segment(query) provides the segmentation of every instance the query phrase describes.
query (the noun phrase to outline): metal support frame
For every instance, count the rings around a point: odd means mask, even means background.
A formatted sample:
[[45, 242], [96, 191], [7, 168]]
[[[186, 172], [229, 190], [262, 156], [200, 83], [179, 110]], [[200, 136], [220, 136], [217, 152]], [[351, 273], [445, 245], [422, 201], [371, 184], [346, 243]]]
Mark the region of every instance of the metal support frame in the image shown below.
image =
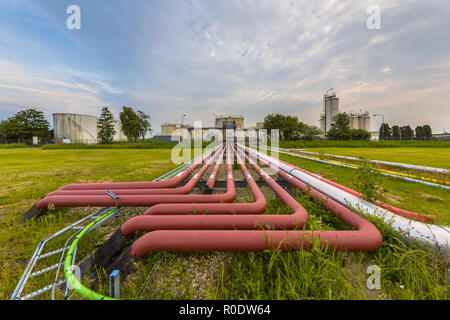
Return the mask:
[[[96, 220], [101, 214], [101, 213], [110, 208], [104, 207], [90, 214], [53, 234], [40, 242], [39, 243], [30, 260], [10, 299], [13, 300], [26, 300], [34, 298], [48, 291], [52, 290], [52, 299], [55, 300], [55, 291], [56, 287], [66, 284], [66, 279], [58, 280], [68, 246], [69, 241], [83, 230], [86, 226], [81, 223], [91, 220]], [[29, 294], [22, 296], [23, 291], [30, 279], [51, 271], [57, 269], [55, 279], [51, 284], [34, 291]], [[64, 247], [42, 254], [44, 248], [47, 243], [61, 236], [66, 235], [72, 231], [75, 231], [68, 238]], [[37, 262], [57, 254], [61, 254], [59, 263], [45, 267], [37, 271], [33, 272], [36, 266]], [[155, 181], [165, 180], [172, 175], [182, 170], [200, 158], [202, 156], [199, 156], [184, 164], [168, 172], [154, 180]], [[89, 232], [97, 228], [112, 217], [117, 217], [117, 213], [106, 219], [102, 220], [88, 231]], [[106, 191], [107, 194], [117, 201], [118, 196], [110, 191]], [[69, 298], [69, 289], [66, 285], [65, 292], [65, 299]], [[76, 253], [76, 247], [72, 259], [72, 265], [75, 265]]]
[[[32, 272], [38, 261], [57, 254], [60, 253], [62, 258], [67, 250], [66, 246], [62, 248], [41, 255], [41, 253], [48, 242], [68, 233], [73, 230], [77, 231], [68, 238], [74, 237], [73, 236], [78, 233], [82, 223], [88, 220], [106, 210], [108, 208], [102, 208], [87, 216], [64, 228], [43, 240], [39, 243], [24, 272], [11, 297], [11, 300], [24, 299], [28, 299], [36, 296], [48, 291], [45, 287], [37, 290], [23, 297], [21, 295], [29, 279], [55, 269], [59, 266], [57, 265], [44, 268], [37, 272]], [[49, 290], [55, 285], [52, 283]]]
[[109, 293], [110, 297], [117, 299], [120, 299], [120, 271], [118, 270], [114, 270], [109, 276]]

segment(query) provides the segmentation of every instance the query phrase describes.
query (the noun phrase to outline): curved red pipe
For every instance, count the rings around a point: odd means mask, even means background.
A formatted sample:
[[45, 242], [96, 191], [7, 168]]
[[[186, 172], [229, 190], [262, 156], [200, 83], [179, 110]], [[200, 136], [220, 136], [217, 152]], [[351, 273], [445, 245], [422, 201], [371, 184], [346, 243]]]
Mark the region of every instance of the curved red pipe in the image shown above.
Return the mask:
[[[183, 187], [175, 188], [149, 189], [114, 189], [108, 190], [117, 195], [143, 195], [182, 194], [187, 194], [191, 192], [198, 183], [206, 171], [207, 171], [214, 159], [219, 158], [223, 155], [223, 150], [215, 156], [217, 157], [211, 156], [207, 159], [205, 164]], [[53, 196], [58, 196], [77, 195], [81, 196], [88, 195], [105, 195], [106, 190], [58, 190], [48, 194], [46, 197]]]
[[[141, 231], [189, 229], [199, 230], [206, 229], [224, 230], [243, 229], [276, 228], [280, 229], [284, 228], [291, 229], [304, 227], [303, 226], [308, 219], [307, 211], [287, 192], [260, 168], [255, 163], [253, 166], [258, 173], [287, 206], [293, 211], [293, 213], [281, 215], [277, 214], [266, 215], [256, 214], [249, 214], [229, 215], [199, 215], [177, 216], [152, 216], [146, 215], [133, 217], [122, 225], [121, 230], [123, 235], [130, 235], [137, 231]], [[209, 207], [225, 210], [230, 204], [220, 206], [220, 204], [210, 204]], [[251, 204], [246, 203], [234, 204], [243, 211]], [[246, 169], [249, 183], [253, 183], [255, 188], [259, 189]], [[245, 168], [245, 164], [241, 163], [242, 168]]]
[[[206, 203], [184, 204], [160, 204], [153, 206], [143, 213], [146, 215], [162, 215], [197, 214], [207, 214], [211, 215], [216, 214], [258, 214], [263, 213], [267, 206], [267, 202], [264, 196], [254, 180], [243, 163], [240, 164], [243, 174], [252, 192], [255, 201], [252, 203]], [[218, 176], [214, 172], [210, 174], [215, 177]], [[209, 182], [215, 180], [210, 177]]]
[[124, 182], [102, 183], [84, 183], [68, 184], [58, 189], [60, 190], [99, 190], [122, 189], [147, 189], [166, 188], [170, 188], [174, 187], [178, 185], [183, 181], [193, 172], [198, 168], [204, 159], [217, 150], [223, 146], [218, 146], [210, 151], [199, 160], [195, 162], [185, 169], [173, 177], [169, 179], [161, 181], [139, 182]]
[[342, 221], [358, 230], [344, 231], [321, 231], [249, 230], [161, 230], [148, 233], [138, 239], [132, 246], [131, 255], [137, 258], [142, 258], [152, 251], [260, 251], [273, 248], [279, 248], [283, 250], [310, 249], [314, 240], [319, 241], [321, 247], [328, 246], [337, 250], [360, 251], [372, 251], [378, 249], [382, 243], [382, 236], [378, 229], [371, 223], [333, 200], [328, 198], [319, 192], [309, 188], [300, 181], [291, 176], [288, 180], [293, 182], [303, 191], [307, 192], [318, 200]]
[[[234, 200], [236, 196], [235, 184], [234, 183], [232, 166], [230, 162], [227, 163], [227, 188], [226, 192], [222, 194], [202, 195], [166, 195], [121, 195], [117, 201], [107, 195], [63, 196], [51, 196], [41, 199], [36, 205], [37, 208], [47, 208], [48, 206], [63, 207], [86, 207], [90, 206], [94, 207], [113, 206], [150, 206], [162, 203], [207, 203], [230, 202]], [[227, 158], [231, 157], [228, 149], [227, 154]]]
[[[301, 190], [307, 192], [318, 200], [329, 210], [345, 223], [357, 229], [350, 231], [301, 231], [233, 230], [173, 230], [174, 227], [180, 228], [182, 225], [175, 223], [171, 226], [167, 226], [172, 230], [159, 230], [148, 233], [137, 240], [132, 247], [131, 255], [141, 258], [152, 251], [258, 251], [273, 248], [279, 248], [283, 250], [295, 250], [303, 248], [311, 248], [313, 240], [317, 239], [322, 247], [329, 246], [338, 250], [361, 251], [368, 251], [375, 250], [382, 245], [382, 235], [375, 226], [355, 213], [319, 192], [307, 186], [299, 180], [284, 172], [280, 171], [280, 175], [292, 184]], [[150, 221], [148, 218], [154, 218], [148, 226], [151, 231], [159, 228], [155, 225], [169, 218], [180, 218], [178, 217], [155, 217], [149, 217], [142, 222]], [[203, 224], [194, 227], [201, 229], [212, 227], [208, 222], [208, 227]], [[262, 174], [263, 178], [267, 178], [268, 174]], [[246, 216], [234, 216], [239, 219]], [[146, 218], [142, 216], [136, 218]]]

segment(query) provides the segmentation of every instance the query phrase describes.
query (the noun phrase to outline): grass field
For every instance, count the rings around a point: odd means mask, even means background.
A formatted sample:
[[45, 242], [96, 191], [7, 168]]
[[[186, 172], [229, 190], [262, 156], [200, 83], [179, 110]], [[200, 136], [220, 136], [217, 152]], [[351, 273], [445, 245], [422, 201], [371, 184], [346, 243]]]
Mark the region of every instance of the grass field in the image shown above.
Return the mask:
[[[385, 240], [382, 248], [373, 253], [350, 253], [323, 251], [316, 248], [309, 252], [284, 253], [275, 251], [255, 253], [218, 253], [152, 254], [137, 266], [138, 270], [125, 281], [123, 287], [123, 297], [136, 299], [149, 298], [170, 299], [174, 298], [249, 299], [441, 299], [447, 298], [446, 270], [448, 266], [440, 257], [426, 250], [412, 246], [407, 246], [385, 226], [375, 222], [382, 232]], [[19, 225], [21, 214], [47, 193], [65, 184], [77, 182], [134, 181], [152, 180], [177, 166], [169, 162], [171, 149], [151, 150], [106, 149], [44, 150], [37, 148], [21, 149], [1, 149], [0, 155], [0, 299], [6, 299], [10, 296], [37, 244], [42, 239], [92, 211], [92, 209], [57, 209], [34, 221]], [[450, 225], [450, 213], [448, 208], [450, 193], [444, 190], [413, 184], [392, 178], [382, 177], [380, 183], [387, 202], [404, 209], [438, 216], [437, 223]], [[340, 168], [282, 155], [282, 159], [358, 190], [358, 170]], [[343, 228], [342, 224], [319, 205], [299, 194], [299, 200], [310, 213], [311, 219], [308, 227], [312, 229], [324, 229]], [[79, 257], [88, 254], [112, 232], [111, 228], [104, 227], [84, 238], [79, 250]], [[369, 290], [364, 286], [367, 278], [366, 267], [373, 263], [382, 267], [382, 290]], [[159, 269], [151, 283], [147, 282], [148, 274], [162, 254], [171, 261]], [[196, 293], [198, 280], [195, 276], [202, 273], [213, 274], [200, 297]], [[285, 212], [286, 207], [277, 200], [271, 200], [267, 212]], [[116, 228], [130, 216], [139, 213], [136, 208], [114, 222]], [[427, 159], [428, 152], [424, 150], [420, 157]]]
[[450, 169], [450, 148], [408, 148], [401, 147], [397, 148], [307, 148], [307, 151], [329, 154], [355, 157], [359, 158], [362, 157], [373, 160], [378, 160], [404, 163], [418, 165], [428, 166], [440, 168]]

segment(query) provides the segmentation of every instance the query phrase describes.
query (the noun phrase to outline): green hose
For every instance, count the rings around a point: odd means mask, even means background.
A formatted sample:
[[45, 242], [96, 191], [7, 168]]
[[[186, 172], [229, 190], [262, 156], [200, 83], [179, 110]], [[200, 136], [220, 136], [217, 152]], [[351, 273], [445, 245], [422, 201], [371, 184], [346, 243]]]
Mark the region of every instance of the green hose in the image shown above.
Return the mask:
[[118, 300], [116, 299], [102, 295], [83, 286], [80, 282], [75, 276], [72, 271], [72, 257], [75, 249], [79, 241], [84, 235], [87, 232], [96, 224], [109, 216], [117, 211], [117, 208], [112, 209], [112, 210], [98, 218], [92, 222], [82, 230], [72, 243], [69, 249], [65, 260], [64, 267], [64, 272], [66, 280], [67, 285], [76, 292], [83, 297], [89, 300]]
[[[98, 293], [89, 289], [82, 285], [80, 281], [76, 278], [72, 271], [72, 257], [75, 249], [80, 239], [96, 224], [116, 212], [118, 208], [115, 208], [110, 211], [95, 220], [83, 229], [75, 239], [72, 243], [69, 249], [65, 260], [64, 267], [64, 272], [67, 284], [76, 292], [83, 297], [89, 300], [117, 300], [117, 299], [107, 296]], [[184, 165], [180, 168], [168, 176], [160, 180], [165, 180], [171, 178], [182, 170], [186, 168], [190, 163]]]

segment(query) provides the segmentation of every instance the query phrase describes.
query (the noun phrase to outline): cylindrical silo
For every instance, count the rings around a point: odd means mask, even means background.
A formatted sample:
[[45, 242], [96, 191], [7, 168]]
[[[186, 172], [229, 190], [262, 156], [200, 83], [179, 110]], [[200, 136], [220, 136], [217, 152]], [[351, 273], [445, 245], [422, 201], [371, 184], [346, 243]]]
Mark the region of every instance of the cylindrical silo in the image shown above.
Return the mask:
[[97, 117], [88, 115], [73, 114], [67, 113], [54, 113], [53, 117], [54, 135], [55, 143], [62, 143], [65, 141], [72, 143], [81, 143], [92, 144], [97, 143]]
[[371, 118], [369, 114], [367, 113], [365, 113], [363, 117], [364, 119], [363, 124], [364, 122], [364, 127], [362, 128], [370, 132], [371, 130]]

